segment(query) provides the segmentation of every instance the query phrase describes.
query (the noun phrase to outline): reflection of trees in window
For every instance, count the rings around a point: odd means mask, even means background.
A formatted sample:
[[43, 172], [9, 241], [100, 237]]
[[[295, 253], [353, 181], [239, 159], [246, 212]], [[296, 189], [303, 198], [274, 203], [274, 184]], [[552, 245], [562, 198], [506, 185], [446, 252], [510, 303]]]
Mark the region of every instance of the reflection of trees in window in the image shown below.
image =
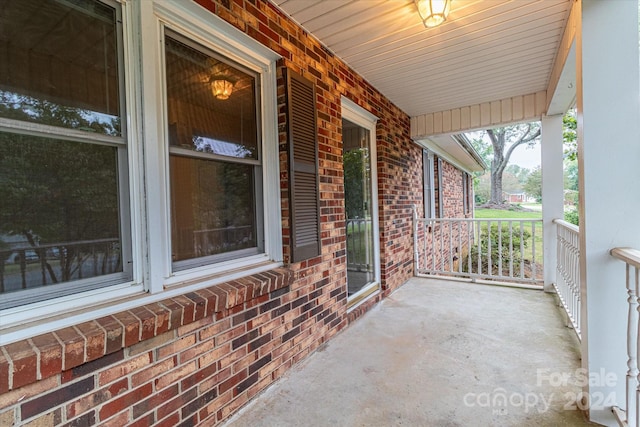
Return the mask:
[[88, 256], [81, 253], [84, 249], [72, 243], [102, 239], [116, 239], [119, 235], [118, 198], [116, 148], [112, 147], [6, 133], [0, 133], [0, 201], [0, 234], [23, 235], [32, 247], [55, 245], [56, 257], [60, 263], [59, 273], [48, 263], [47, 272], [52, 282], [69, 281], [80, 267], [77, 257]]
[[111, 136], [121, 136], [121, 118], [79, 108], [60, 105], [52, 102], [10, 92], [0, 91], [0, 117], [29, 122], [34, 122], [47, 125], [80, 130]]
[[345, 152], [343, 160], [344, 164], [345, 194], [345, 198], [347, 218], [364, 218], [368, 211], [366, 204], [368, 198], [367, 189], [365, 185], [368, 176], [366, 168], [369, 163], [368, 149], [364, 148], [350, 150]]
[[[217, 262], [235, 255], [218, 256], [242, 249], [250, 249], [259, 252], [261, 243], [259, 234], [261, 219], [256, 204], [262, 195], [259, 177], [261, 172], [259, 123], [258, 118], [259, 95], [258, 77], [255, 73], [174, 33], [165, 39], [167, 110], [171, 191], [172, 258], [177, 269]], [[234, 90], [228, 99], [222, 100], [215, 97], [211, 90], [210, 79], [221, 72], [234, 83]]]

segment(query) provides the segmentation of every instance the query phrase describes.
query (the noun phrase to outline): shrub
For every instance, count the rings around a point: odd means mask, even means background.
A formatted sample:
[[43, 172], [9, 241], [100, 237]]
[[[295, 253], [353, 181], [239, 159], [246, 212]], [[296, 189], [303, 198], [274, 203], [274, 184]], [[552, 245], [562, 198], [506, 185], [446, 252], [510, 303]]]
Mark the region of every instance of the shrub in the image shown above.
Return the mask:
[[[511, 240], [508, 225], [503, 225], [500, 234], [497, 224], [492, 224], [488, 234], [486, 227], [482, 227], [480, 241], [480, 250], [477, 242], [473, 244], [470, 250], [470, 266], [468, 257], [463, 260], [463, 271], [477, 273], [479, 269], [478, 265], [479, 249], [482, 270], [485, 274], [489, 268], [489, 253], [490, 255], [493, 275], [509, 275], [509, 270], [510, 260], [513, 264], [513, 271], [516, 272], [521, 268], [521, 264], [524, 260], [520, 249], [522, 245], [525, 250], [529, 245], [531, 234], [528, 230], [524, 229], [521, 234], [519, 229], [514, 228]], [[502, 271], [499, 271], [500, 261], [502, 266]], [[489, 243], [491, 243], [491, 250], [489, 251]]]
[[564, 220], [568, 222], [577, 226], [579, 226], [579, 214], [577, 209], [571, 209], [569, 210], [565, 210], [564, 215]]

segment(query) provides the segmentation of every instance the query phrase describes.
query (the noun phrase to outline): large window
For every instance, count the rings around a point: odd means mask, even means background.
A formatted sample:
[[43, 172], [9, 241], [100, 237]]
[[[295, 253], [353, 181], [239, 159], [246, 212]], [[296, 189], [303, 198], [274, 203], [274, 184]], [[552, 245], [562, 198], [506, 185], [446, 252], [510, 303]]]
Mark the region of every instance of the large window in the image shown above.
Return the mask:
[[222, 19], [204, 11], [196, 2], [93, 0], [14, 0], [0, 2], [0, 337], [39, 334], [47, 321], [23, 327], [26, 321], [54, 316], [67, 326], [87, 319], [95, 308], [106, 315], [136, 304], [162, 300], [166, 289], [176, 285], [186, 292], [281, 265], [282, 251], [276, 72], [277, 54], [240, 31], [230, 30]]
[[171, 208], [171, 251], [174, 271], [263, 252], [262, 219], [259, 208], [262, 200], [261, 163], [259, 122], [260, 100], [259, 76], [226, 58], [170, 32], [165, 38], [167, 116], [170, 162]]
[[423, 186], [424, 192], [423, 196], [424, 204], [424, 218], [435, 218], [435, 189], [434, 166], [434, 158], [432, 153], [429, 150], [423, 149]]
[[122, 43], [120, 7], [117, 3], [89, 0], [59, 1], [22, 0], [4, 2], [0, 16], [0, 295], [0, 309], [124, 282], [131, 278], [131, 249], [128, 206], [127, 146], [125, 136], [122, 67]]

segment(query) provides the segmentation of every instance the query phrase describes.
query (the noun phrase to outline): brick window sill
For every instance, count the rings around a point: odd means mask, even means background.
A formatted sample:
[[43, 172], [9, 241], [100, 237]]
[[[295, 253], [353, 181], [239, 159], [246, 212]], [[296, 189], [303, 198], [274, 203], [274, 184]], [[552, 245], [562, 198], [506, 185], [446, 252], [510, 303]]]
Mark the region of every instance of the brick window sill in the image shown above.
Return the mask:
[[252, 275], [131, 309], [90, 321], [37, 336], [0, 347], [0, 394], [46, 379], [146, 340], [233, 308], [276, 290], [288, 287], [292, 279], [292, 272], [285, 268], [277, 268], [269, 271]]

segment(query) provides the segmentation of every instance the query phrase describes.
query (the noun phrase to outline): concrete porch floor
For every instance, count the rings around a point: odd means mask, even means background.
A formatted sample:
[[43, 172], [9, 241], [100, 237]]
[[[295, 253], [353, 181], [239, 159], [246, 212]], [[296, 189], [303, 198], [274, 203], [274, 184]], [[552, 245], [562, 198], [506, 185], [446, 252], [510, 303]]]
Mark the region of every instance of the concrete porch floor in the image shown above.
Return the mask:
[[226, 423], [227, 427], [252, 426], [586, 426], [582, 412], [575, 410], [575, 399], [581, 390], [577, 384], [576, 371], [580, 366], [579, 348], [573, 331], [566, 327], [552, 295], [537, 291], [432, 279], [414, 278], [300, 364], [250, 403]]

